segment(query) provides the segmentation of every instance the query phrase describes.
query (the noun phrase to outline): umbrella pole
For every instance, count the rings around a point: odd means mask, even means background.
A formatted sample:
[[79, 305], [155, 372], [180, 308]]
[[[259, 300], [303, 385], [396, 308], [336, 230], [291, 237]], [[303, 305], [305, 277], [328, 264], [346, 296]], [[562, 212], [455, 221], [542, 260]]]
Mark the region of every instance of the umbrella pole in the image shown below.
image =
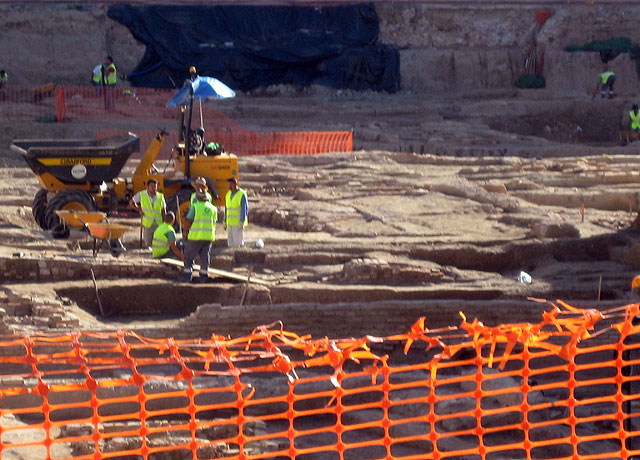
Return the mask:
[[186, 133], [185, 168], [185, 174], [187, 178], [190, 178], [190, 154], [191, 132], [192, 113], [194, 96], [193, 93], [193, 86], [190, 85], [189, 111]]
[[203, 123], [203, 119], [202, 104], [202, 100], [199, 100], [199, 104], [200, 120], [200, 127], [203, 128], [204, 128]]

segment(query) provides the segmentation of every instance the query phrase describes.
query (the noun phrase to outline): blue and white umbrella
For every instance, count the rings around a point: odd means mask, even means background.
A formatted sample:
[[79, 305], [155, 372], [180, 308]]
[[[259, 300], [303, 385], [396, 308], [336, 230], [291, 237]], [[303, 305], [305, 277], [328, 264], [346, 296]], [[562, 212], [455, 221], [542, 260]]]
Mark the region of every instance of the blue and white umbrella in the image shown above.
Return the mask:
[[[226, 99], [235, 97], [235, 91], [216, 78], [203, 76], [198, 76], [189, 84], [187, 84], [176, 93], [165, 105], [169, 107], [175, 107], [180, 105], [189, 103], [190, 97], [192, 93], [194, 99], [200, 101], [212, 99]], [[193, 93], [189, 92], [192, 87]]]

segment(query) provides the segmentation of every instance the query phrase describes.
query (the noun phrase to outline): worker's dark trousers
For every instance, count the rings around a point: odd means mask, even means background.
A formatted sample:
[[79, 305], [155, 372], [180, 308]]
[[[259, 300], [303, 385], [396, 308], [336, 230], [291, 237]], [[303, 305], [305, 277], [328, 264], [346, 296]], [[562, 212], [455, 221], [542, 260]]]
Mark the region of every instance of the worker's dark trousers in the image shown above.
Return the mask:
[[183, 275], [191, 275], [192, 270], [192, 266], [196, 257], [199, 257], [200, 267], [200, 276], [204, 277], [208, 276], [208, 269], [210, 261], [210, 254], [212, 243], [211, 241], [187, 240], [184, 255], [184, 264]]

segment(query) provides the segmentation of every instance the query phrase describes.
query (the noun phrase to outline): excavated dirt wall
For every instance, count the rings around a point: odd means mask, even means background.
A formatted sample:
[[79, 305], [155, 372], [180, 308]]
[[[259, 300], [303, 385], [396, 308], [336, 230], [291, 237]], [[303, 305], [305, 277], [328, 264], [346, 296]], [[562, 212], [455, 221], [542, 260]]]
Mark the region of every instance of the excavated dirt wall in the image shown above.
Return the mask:
[[[636, 19], [640, 13], [640, 5], [621, 5], [556, 4], [474, 5], [453, 3], [446, 4], [410, 3], [376, 4], [380, 22], [380, 37], [382, 42], [397, 46], [400, 50], [400, 63], [403, 89], [418, 92], [443, 92], [472, 91], [512, 87], [513, 80], [523, 73], [525, 60], [534, 43], [539, 59], [544, 52], [544, 75], [547, 81], [547, 91], [559, 95], [566, 93], [584, 93], [588, 87], [593, 87], [601, 65], [598, 53], [568, 53], [562, 50], [567, 45], [582, 45], [590, 41], [626, 36], [634, 43], [640, 42]], [[102, 61], [107, 54], [112, 55], [122, 73], [131, 72], [144, 53], [144, 46], [134, 39], [128, 29], [106, 17], [107, 7], [103, 4], [70, 5], [18, 4], [0, 6], [0, 29], [2, 33], [0, 44], [0, 66], [8, 70], [12, 82], [20, 84], [39, 84], [50, 82], [69, 84], [87, 84], [93, 67]], [[611, 65], [618, 75], [618, 91], [622, 94], [632, 94], [637, 86], [635, 63], [626, 55], [620, 55]], [[535, 15], [542, 10], [548, 10], [551, 18], [538, 28]]]

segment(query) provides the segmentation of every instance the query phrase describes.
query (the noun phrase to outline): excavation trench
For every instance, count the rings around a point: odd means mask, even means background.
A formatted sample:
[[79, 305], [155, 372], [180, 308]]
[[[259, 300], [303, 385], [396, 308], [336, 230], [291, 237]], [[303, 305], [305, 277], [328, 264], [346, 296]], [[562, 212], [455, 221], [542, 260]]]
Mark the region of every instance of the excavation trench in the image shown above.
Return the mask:
[[142, 280], [130, 279], [114, 281], [102, 281], [97, 291], [92, 285], [72, 286], [56, 289], [56, 293], [63, 298], [67, 298], [74, 302], [81, 308], [96, 316], [101, 316], [100, 303], [105, 313], [112, 317], [125, 317], [156, 316], [164, 318], [178, 318], [185, 317], [195, 311], [198, 305], [210, 303], [220, 303], [220, 300], [227, 297], [225, 293], [228, 289], [214, 284], [199, 286], [176, 288], [176, 284], [165, 280]]
[[607, 104], [598, 104], [596, 108], [589, 104], [568, 106], [564, 105], [542, 110], [538, 107], [530, 106], [526, 110], [539, 113], [512, 115], [489, 118], [485, 121], [491, 129], [522, 135], [541, 137], [556, 142], [595, 145], [606, 145], [617, 144], [621, 141], [617, 133], [621, 128], [625, 107], [618, 100], [611, 104], [609, 100]]

